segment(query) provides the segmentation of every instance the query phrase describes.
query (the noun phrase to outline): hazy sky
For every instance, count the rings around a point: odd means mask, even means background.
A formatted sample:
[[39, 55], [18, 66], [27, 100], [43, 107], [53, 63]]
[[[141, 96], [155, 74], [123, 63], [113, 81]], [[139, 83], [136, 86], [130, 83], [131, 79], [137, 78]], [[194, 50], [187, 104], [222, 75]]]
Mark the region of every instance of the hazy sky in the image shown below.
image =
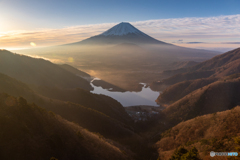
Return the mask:
[[78, 41], [93, 35], [98, 34], [119, 22], [126, 21], [131, 23], [141, 30], [160, 40], [175, 44], [201, 48], [207, 47], [216, 48], [214, 49], [223, 47], [227, 48], [236, 47], [240, 41], [240, 1], [238, 0], [146, 0], [55, 0], [0, 0], [0, 48], [14, 48], [31, 47], [29, 43], [33, 42], [40, 46], [47, 46]]

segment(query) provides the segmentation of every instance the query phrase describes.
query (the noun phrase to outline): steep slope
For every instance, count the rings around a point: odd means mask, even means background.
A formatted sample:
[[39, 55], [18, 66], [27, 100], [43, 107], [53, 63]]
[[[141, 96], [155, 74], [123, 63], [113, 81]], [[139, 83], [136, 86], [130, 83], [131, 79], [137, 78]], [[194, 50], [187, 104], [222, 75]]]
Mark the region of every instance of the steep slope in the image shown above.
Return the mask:
[[27, 56], [15, 54], [5, 50], [0, 50], [0, 57], [1, 61], [0, 66], [0, 72], [10, 76], [28, 84], [43, 86], [53, 86], [61, 88], [82, 88], [87, 90], [91, 90], [92, 88], [89, 83], [84, 79], [75, 75], [48, 61], [41, 59], [32, 58]]
[[[168, 85], [170, 85], [187, 80], [199, 79], [200, 78], [215, 77], [220, 78], [224, 76], [228, 76], [233, 74], [240, 73], [240, 48], [238, 48], [220, 55], [216, 56], [209, 60], [203, 62], [191, 67], [180, 70], [176, 70], [171, 73], [172, 74], [176, 73], [177, 74], [169, 78], [163, 80], [162, 83], [164, 83]], [[178, 72], [183, 72], [181, 73]]]
[[188, 94], [196, 90], [205, 86], [218, 80], [217, 78], [200, 78], [202, 79], [190, 80], [189, 80], [177, 83], [173, 85], [172, 85], [163, 91], [164, 92], [160, 94], [156, 101], [157, 103], [162, 104], [170, 104], [182, 98]]
[[240, 97], [240, 78], [236, 78], [234, 79], [224, 80], [220, 80], [205, 86], [192, 92], [181, 99], [170, 105], [166, 108], [163, 112], [166, 116], [167, 121], [172, 125], [174, 125], [182, 121], [184, 121], [193, 118], [197, 116], [215, 112], [227, 110], [232, 108], [235, 106], [240, 104], [240, 99], [237, 97]]
[[235, 61], [240, 59], [240, 48], [238, 48], [233, 50], [220, 55], [216, 56], [209, 60], [201, 63], [189, 69], [192, 71], [199, 70], [207, 70], [216, 69], [220, 67], [222, 67]]
[[[191, 149], [193, 146], [196, 147], [199, 152], [201, 158], [205, 160], [210, 159], [227, 158], [225, 157], [218, 157], [210, 158], [209, 154], [211, 151], [220, 152], [239, 152], [240, 144], [240, 123], [239, 125], [240, 117], [240, 108], [239, 106], [229, 110], [215, 113], [197, 117], [193, 119], [180, 123], [162, 134], [161, 139], [155, 144], [158, 149], [159, 153], [159, 158], [162, 160], [168, 160], [171, 156], [173, 154], [174, 150], [183, 145], [186, 149]], [[237, 160], [239, 157], [236, 157]]]
[[64, 160], [75, 159], [91, 160], [98, 159], [132, 159], [126, 154], [131, 153], [125, 149], [125, 148], [114, 142], [94, 134], [73, 123], [67, 121], [56, 115], [52, 112], [49, 112], [33, 104], [27, 104], [26, 100], [22, 98], [17, 99], [5, 94], [0, 94], [0, 118], [1, 134], [0, 139], [1, 143], [0, 147], [1, 151], [1, 159], [9, 160], [16, 159], [20, 160], [33, 159], [39, 160], [46, 159], [53, 157]]

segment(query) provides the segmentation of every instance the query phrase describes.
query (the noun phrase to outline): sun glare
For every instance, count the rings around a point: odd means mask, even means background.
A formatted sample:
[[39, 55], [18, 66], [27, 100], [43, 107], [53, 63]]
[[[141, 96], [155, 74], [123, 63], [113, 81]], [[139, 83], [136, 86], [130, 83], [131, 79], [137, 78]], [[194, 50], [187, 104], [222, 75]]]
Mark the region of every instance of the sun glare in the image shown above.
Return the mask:
[[70, 63], [74, 62], [74, 59], [71, 57], [69, 57], [68, 60], [68, 62], [72, 62]]
[[34, 47], [37, 45], [33, 42], [31, 42], [30, 45]]

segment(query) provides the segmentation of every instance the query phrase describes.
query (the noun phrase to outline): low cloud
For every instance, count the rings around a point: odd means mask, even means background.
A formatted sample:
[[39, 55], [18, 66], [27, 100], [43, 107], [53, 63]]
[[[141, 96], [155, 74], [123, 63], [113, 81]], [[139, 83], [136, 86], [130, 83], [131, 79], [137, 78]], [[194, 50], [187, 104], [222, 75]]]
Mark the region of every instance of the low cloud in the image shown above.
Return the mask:
[[146, 32], [151, 35], [157, 35], [156, 38], [175, 38], [187, 40], [184, 38], [204, 38], [202, 37], [210, 38], [217, 38], [222, 37], [220, 38], [239, 37], [240, 35], [240, 14], [237, 15], [222, 16], [214, 17], [208, 17], [196, 18], [198, 17], [188, 18], [167, 19], [151, 20], [147, 21], [137, 22], [134, 23], [136, 27], [141, 28]]
[[[208, 43], [208, 40], [213, 39], [217, 39], [222, 40], [224, 44], [239, 44], [240, 38], [240, 14], [234, 15], [211, 17], [200, 17], [163, 19], [151, 20], [145, 21], [129, 22], [139, 29], [149, 35], [159, 40], [164, 40], [168, 42], [195, 44], [200, 44]], [[105, 23], [107, 24], [86, 25], [72, 26], [60, 29], [39, 29], [32, 31], [15, 31], [0, 33], [0, 48], [7, 47], [11, 48], [15, 47], [22, 48], [31, 47], [30, 43], [33, 42], [39, 47], [44, 46], [50, 46], [63, 44], [75, 42], [88, 38], [92, 36], [100, 34], [118, 23]], [[225, 42], [230, 40], [228, 39], [236, 39], [238, 42]], [[202, 40], [198, 41], [195, 40]]]
[[186, 44], [199, 44], [204, 43], [206, 42], [186, 42]]
[[240, 42], [223, 42], [220, 44], [240, 44]]

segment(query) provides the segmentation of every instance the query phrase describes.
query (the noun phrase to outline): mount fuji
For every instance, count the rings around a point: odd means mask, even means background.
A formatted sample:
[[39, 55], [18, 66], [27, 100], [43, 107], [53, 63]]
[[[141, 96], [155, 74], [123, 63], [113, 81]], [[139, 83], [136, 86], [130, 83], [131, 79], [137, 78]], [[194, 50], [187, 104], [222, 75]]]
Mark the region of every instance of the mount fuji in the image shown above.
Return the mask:
[[[157, 56], [168, 57], [172, 59], [175, 58], [188, 61], [189, 60], [202, 61], [211, 58], [217, 54], [219, 54], [218, 52], [199, 49], [187, 48], [178, 46], [158, 40], [144, 33], [136, 28], [128, 22], [121, 22], [108, 30], [100, 34], [81, 41], [64, 45], [66, 46], [75, 47], [79, 47], [88, 45], [93, 46], [100, 46], [102, 47], [111, 45], [116, 47], [111, 49], [107, 48], [104, 52], [107, 50], [114, 53], [120, 50], [121, 52], [124, 48], [124, 52], [129, 54], [143, 52], [148, 53], [148, 55], [149, 56]], [[149, 54], [150, 53], [157, 53], [154, 55]]]
[[136, 28], [129, 23], [127, 22], [123, 22], [119, 24], [118, 24], [101, 34], [99, 35], [108, 36], [121, 36], [129, 34], [133, 34], [141, 36], [147, 36], [147, 35]]
[[172, 45], [153, 38], [139, 30], [129, 23], [127, 22], [123, 22], [114, 26], [101, 34], [94, 36], [79, 42], [74, 43], [70, 43], [73, 45], [84, 44], [119, 44], [124, 43], [143, 44], [161, 44]]

